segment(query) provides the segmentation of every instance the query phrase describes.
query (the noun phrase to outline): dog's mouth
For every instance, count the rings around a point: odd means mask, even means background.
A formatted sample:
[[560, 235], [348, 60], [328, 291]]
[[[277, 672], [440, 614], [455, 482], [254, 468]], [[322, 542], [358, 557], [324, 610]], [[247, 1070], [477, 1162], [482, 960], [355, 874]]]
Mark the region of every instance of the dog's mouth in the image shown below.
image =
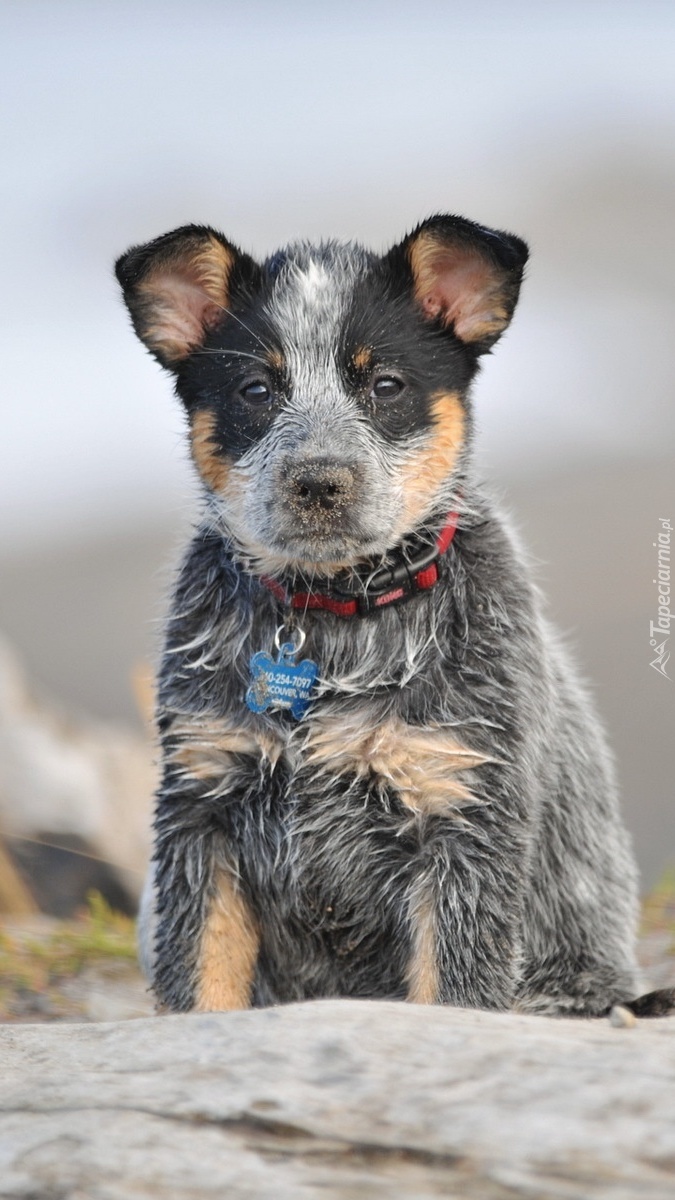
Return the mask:
[[258, 574], [283, 575], [300, 571], [306, 574], [327, 578], [381, 556], [387, 549], [384, 531], [362, 521], [355, 514], [335, 512], [330, 520], [323, 517], [312, 521], [309, 514], [301, 521], [291, 519], [286, 513], [270, 513], [267, 529], [251, 539], [245, 535], [237, 539], [246, 558]]
[[339, 524], [335, 523], [330, 527], [321, 528], [320, 524], [279, 532], [270, 543], [270, 550], [287, 560], [289, 565], [305, 563], [350, 565], [380, 551], [380, 540], [371, 532], [363, 530], [353, 521], [346, 520]]

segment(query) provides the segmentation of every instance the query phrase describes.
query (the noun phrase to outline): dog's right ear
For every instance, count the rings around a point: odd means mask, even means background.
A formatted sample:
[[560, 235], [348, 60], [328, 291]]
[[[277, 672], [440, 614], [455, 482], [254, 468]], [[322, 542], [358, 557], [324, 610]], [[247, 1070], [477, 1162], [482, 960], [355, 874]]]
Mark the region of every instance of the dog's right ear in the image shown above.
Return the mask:
[[261, 278], [261, 269], [253, 259], [239, 251], [218, 232], [208, 227], [192, 225], [182, 227], [141, 246], [133, 247], [118, 259], [115, 269], [136, 333], [163, 366], [175, 371], [182, 360], [203, 343], [208, 333], [226, 320], [234, 291], [253, 291]]
[[410, 286], [424, 318], [452, 330], [458, 339], [479, 355], [489, 350], [510, 322], [517, 301], [524, 268], [528, 257], [528, 245], [514, 235], [480, 226], [461, 217], [441, 214], [427, 219], [385, 257], [384, 261]]

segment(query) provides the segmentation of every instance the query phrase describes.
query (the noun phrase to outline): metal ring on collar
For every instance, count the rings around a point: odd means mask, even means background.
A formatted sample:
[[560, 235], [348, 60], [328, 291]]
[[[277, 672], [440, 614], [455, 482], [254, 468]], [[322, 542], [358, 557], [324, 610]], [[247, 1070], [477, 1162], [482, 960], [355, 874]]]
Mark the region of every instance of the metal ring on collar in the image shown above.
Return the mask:
[[[295, 655], [300, 652], [306, 640], [306, 634], [302, 629], [297, 628], [289, 630], [289, 636], [283, 638], [283, 644], [292, 644]], [[282, 643], [282, 635], [287, 626], [283, 624], [277, 628], [274, 637], [274, 644], [277, 651], [280, 651]], [[299, 638], [297, 645], [292, 641], [294, 633]]]

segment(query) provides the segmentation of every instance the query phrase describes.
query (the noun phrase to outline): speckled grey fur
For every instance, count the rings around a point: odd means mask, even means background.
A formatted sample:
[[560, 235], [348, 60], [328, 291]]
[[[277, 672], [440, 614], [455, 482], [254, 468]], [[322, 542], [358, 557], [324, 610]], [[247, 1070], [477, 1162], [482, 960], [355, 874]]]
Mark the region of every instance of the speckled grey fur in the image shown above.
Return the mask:
[[[277, 538], [283, 519], [274, 503], [274, 455], [310, 437], [312, 454], [342, 453], [346, 444], [367, 460], [371, 473], [382, 460], [381, 493], [374, 486], [372, 553], [386, 551], [396, 520], [382, 515], [396, 510], [391, 447], [381, 447], [350, 405], [334, 372], [333, 348], [342, 305], [370, 258], [358, 248], [334, 250], [332, 264], [304, 247], [289, 252], [271, 306], [283, 329], [295, 387], [288, 408], [266, 440], [253, 445], [244, 466], [253, 487], [239, 522], [219, 499], [206, 492], [204, 518], [183, 560], [170, 615], [159, 687], [159, 725], [166, 756], [157, 810], [154, 882], [146, 892], [141, 932], [144, 958], [160, 1003], [181, 1012], [194, 1006], [200, 938], [218, 867], [232, 873], [262, 931], [251, 1002], [258, 1005], [337, 995], [405, 998], [415, 914], [423, 899], [432, 906], [439, 1003], [555, 1013], [600, 1014], [639, 991], [634, 951], [637, 905], [636, 868], [617, 802], [612, 762], [593, 706], [543, 612], [524, 557], [505, 520], [478, 482], [467, 450], [434, 499], [436, 515], [461, 497], [459, 530], [444, 561], [442, 582], [431, 591], [360, 622], [310, 610], [301, 620], [307, 639], [303, 654], [319, 663], [320, 687], [307, 717], [298, 724], [282, 713], [252, 714], [244, 704], [250, 657], [261, 649], [270, 651], [281, 616], [278, 602], [257, 576], [261, 566], [245, 537], [253, 526], [257, 545], [266, 528]], [[486, 759], [468, 773], [472, 800], [443, 813], [413, 812], [383, 780], [307, 759], [317, 722], [376, 729], [392, 717], [417, 728], [446, 730]], [[229, 753], [218, 780], [204, 783], [175, 766], [176, 723], [190, 721], [196, 730], [216, 719], [282, 746], [277, 758], [260, 751]]]

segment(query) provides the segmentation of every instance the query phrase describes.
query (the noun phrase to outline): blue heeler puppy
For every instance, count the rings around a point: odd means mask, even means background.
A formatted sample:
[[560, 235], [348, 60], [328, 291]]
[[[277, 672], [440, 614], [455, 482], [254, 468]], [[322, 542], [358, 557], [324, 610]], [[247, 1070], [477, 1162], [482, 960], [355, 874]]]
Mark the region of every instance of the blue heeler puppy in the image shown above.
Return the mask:
[[[435, 216], [382, 257], [353, 244], [293, 244], [260, 265], [210, 227], [186, 226], [122, 256], [116, 270], [138, 336], [174, 378], [187, 416], [193, 458], [204, 486], [204, 511], [176, 583], [159, 684], [158, 722], [163, 754], [153, 871], [142, 917], [143, 953], [160, 1006], [176, 1011], [229, 1009], [330, 996], [375, 997], [546, 1013], [599, 1014], [639, 992], [634, 950], [637, 904], [636, 869], [617, 805], [611, 760], [593, 709], [545, 618], [516, 541], [473, 476], [470, 387], [480, 361], [510, 322], [528, 252], [521, 239], [450, 216]], [[634, 1003], [635, 1011], [664, 1010], [673, 996]]]

